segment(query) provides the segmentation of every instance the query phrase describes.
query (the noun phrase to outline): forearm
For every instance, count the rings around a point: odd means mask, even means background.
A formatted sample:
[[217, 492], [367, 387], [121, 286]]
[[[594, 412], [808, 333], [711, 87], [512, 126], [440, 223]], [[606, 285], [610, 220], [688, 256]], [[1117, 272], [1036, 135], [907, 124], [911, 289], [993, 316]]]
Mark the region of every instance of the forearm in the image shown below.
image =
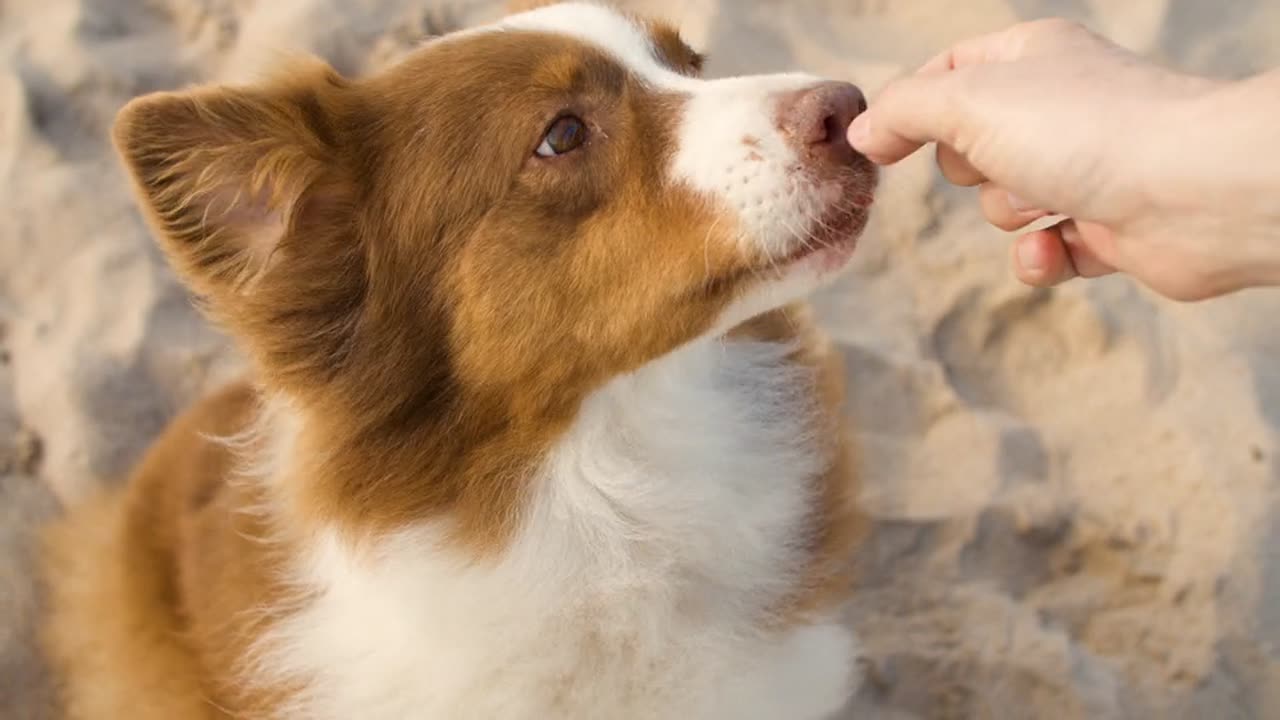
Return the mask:
[[1169, 212], [1186, 217], [1195, 232], [1203, 234], [1207, 247], [1230, 255], [1240, 285], [1280, 285], [1280, 129], [1275, 118], [1280, 117], [1280, 69], [1244, 80], [1216, 84], [1208, 91], [1189, 99], [1183, 111], [1169, 114], [1165, 132], [1154, 134], [1159, 146], [1152, 151], [1164, 155], [1163, 161], [1155, 160], [1152, 164], [1166, 168], [1163, 193], [1156, 193]]
[[1257, 217], [1270, 223], [1271, 235], [1280, 234], [1280, 229], [1275, 222], [1280, 214], [1280, 127], [1276, 124], [1280, 115], [1280, 70], [1275, 70], [1252, 78], [1222, 85], [1198, 101], [1201, 108], [1198, 119], [1203, 127], [1217, 129], [1207, 140], [1206, 154], [1213, 160], [1220, 177], [1221, 206], [1232, 209], [1247, 217]]

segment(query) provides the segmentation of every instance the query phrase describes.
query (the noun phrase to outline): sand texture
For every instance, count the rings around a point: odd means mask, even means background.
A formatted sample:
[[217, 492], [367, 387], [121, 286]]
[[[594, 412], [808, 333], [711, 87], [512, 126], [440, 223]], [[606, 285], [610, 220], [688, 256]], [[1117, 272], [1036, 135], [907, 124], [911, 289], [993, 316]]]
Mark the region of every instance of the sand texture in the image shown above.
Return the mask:
[[[853, 703], [853, 716], [871, 718], [1280, 718], [1280, 437], [1280, 292], [1254, 292], [1195, 306], [1166, 302], [1119, 278], [1035, 292], [1016, 284], [1007, 270], [1008, 239], [982, 222], [971, 192], [947, 187], [923, 155], [888, 173], [875, 220], [849, 276], [818, 301], [822, 320], [847, 354], [866, 503], [877, 523], [859, 558], [862, 581], [849, 617], [864, 640], [869, 681]], [[285, 51], [313, 51], [346, 73], [361, 73], [393, 59], [424, 37], [495, 17], [499, 3], [438, 0], [0, 0], [0, 718], [45, 718], [49, 698], [29, 632], [39, 601], [30, 566], [31, 529], [92, 489], [120, 478], [174, 411], [236, 372], [241, 362], [222, 336], [203, 323], [153, 247], [105, 138], [114, 113], [131, 95], [200, 81], [249, 79]], [[642, 4], [682, 22], [688, 38], [710, 51], [710, 75], [802, 69], [877, 87], [960, 37], [1049, 13], [1083, 19], [1136, 50], [1186, 68], [1228, 77], [1280, 65], [1280, 0], [1130, 0], [648, 0]]]

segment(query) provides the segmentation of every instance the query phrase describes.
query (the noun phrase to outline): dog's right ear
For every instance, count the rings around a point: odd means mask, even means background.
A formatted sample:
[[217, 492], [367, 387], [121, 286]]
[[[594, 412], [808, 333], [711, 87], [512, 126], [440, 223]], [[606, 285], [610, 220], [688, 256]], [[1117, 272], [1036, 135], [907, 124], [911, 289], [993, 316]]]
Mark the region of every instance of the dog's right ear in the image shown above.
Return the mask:
[[219, 294], [251, 292], [256, 280], [289, 255], [322, 249], [281, 246], [294, 235], [301, 241], [306, 226], [332, 222], [343, 204], [347, 170], [343, 167], [342, 94], [345, 83], [329, 66], [314, 62], [259, 86], [244, 88], [210, 87], [183, 92], [157, 93], [132, 100], [119, 114], [113, 130], [114, 142], [135, 183], [141, 202], [171, 261], [195, 291], [216, 301]]

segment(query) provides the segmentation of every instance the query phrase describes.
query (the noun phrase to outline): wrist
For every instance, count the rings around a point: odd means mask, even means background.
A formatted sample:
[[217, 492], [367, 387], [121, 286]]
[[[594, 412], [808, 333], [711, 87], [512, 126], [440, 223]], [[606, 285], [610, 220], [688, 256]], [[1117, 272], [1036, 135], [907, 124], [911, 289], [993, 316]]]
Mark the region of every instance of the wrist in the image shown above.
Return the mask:
[[1163, 79], [1159, 102], [1143, 104], [1139, 111], [1145, 118], [1145, 122], [1134, 123], [1133, 141], [1138, 149], [1137, 155], [1142, 174], [1141, 193], [1142, 202], [1149, 211], [1161, 214], [1189, 215], [1212, 211], [1219, 206], [1215, 194], [1224, 161], [1221, 136], [1226, 132], [1228, 119], [1222, 115], [1221, 94], [1234, 85], [1192, 76], [1170, 74]]
[[1224, 82], [1185, 77], [1185, 92], [1173, 98], [1154, 121], [1152, 131], [1143, 138], [1148, 212], [1162, 219], [1155, 223], [1204, 245], [1203, 259], [1216, 267], [1207, 268], [1225, 284], [1239, 288], [1262, 285], [1280, 285], [1280, 136], [1271, 125], [1280, 108], [1280, 73], [1274, 72], [1245, 80]]

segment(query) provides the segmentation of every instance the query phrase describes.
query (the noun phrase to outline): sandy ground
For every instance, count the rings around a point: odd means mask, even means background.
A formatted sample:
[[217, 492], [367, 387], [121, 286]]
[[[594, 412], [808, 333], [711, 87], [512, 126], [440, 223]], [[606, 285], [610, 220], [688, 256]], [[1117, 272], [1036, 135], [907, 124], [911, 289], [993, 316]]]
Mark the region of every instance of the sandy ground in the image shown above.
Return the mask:
[[[923, 156], [890, 172], [873, 228], [848, 279], [819, 300], [824, 322], [848, 354], [866, 496], [877, 526], [860, 557], [863, 584], [849, 616], [866, 643], [870, 681], [854, 703], [853, 716], [881, 718], [1280, 718], [1280, 463], [1280, 292], [1256, 292], [1193, 307], [1164, 302], [1120, 278], [1035, 293], [1015, 284], [1006, 270], [1007, 240], [981, 222], [969, 192], [945, 187]], [[244, 79], [284, 48], [315, 51], [349, 74], [377, 67], [425, 36], [494, 17], [497, 3], [428, 0], [0, 0], [0, 524], [0, 717], [41, 718], [48, 698], [30, 644], [30, 620], [39, 604], [29, 564], [31, 528], [95, 486], [120, 477], [174, 411], [234, 372], [239, 362], [222, 337], [203, 325], [153, 249], [104, 138], [114, 111], [132, 94], [211, 79]], [[713, 76], [800, 68], [877, 87], [959, 37], [1048, 13], [1084, 19], [1134, 49], [1184, 67], [1229, 77], [1280, 64], [1280, 2], [1177, 0], [646, 0], [683, 24], [687, 37], [710, 51]]]

